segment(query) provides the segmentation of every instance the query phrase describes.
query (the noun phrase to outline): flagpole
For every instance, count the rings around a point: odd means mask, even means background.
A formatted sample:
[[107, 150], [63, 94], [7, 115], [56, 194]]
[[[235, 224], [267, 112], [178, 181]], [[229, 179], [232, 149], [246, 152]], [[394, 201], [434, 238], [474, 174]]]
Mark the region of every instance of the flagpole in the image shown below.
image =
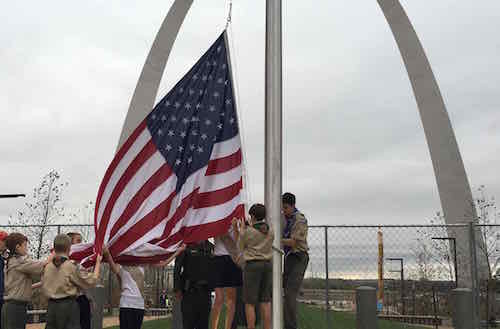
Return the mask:
[[282, 329], [283, 315], [282, 282], [282, 256], [280, 252], [281, 246], [281, 205], [282, 183], [282, 0], [266, 0], [266, 42], [265, 91], [265, 201], [268, 212], [268, 217], [272, 222], [274, 233], [273, 264], [273, 305], [272, 326], [275, 329]]

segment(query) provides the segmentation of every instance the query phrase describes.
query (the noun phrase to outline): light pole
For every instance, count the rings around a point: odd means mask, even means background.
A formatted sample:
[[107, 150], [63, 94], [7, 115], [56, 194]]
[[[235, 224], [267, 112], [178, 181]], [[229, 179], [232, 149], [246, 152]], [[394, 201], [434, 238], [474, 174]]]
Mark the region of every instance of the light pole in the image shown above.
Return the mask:
[[11, 198], [26, 197], [26, 195], [24, 194], [0, 194], [0, 199], [7, 198]]
[[456, 240], [456, 238], [454, 237], [433, 237], [432, 240], [447, 240], [452, 242], [453, 244], [453, 250], [454, 258], [453, 260], [454, 264], [455, 284], [456, 288], [458, 288], [458, 270], [457, 265], [458, 267], [457, 259]]
[[402, 258], [387, 258], [387, 260], [392, 261], [400, 261], [400, 271], [389, 271], [392, 272], [400, 272], [401, 280], [401, 293], [402, 311], [402, 315], [405, 315], [405, 299], [404, 292], [405, 288], [404, 281], [404, 259]]

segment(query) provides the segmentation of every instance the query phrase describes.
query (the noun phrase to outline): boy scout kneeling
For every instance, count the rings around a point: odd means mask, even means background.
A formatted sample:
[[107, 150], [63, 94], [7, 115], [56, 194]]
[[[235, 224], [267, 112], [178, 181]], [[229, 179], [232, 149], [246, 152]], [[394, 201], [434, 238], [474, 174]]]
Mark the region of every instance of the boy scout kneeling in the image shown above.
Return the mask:
[[265, 206], [261, 204], [254, 204], [249, 211], [251, 218], [250, 222], [248, 226], [243, 220], [233, 221], [237, 239], [239, 238], [240, 247], [243, 253], [245, 264], [243, 274], [243, 297], [245, 304], [245, 310], [247, 321], [247, 328], [251, 329], [255, 329], [255, 305], [260, 303], [264, 329], [271, 329], [271, 306], [272, 280], [272, 253], [273, 233], [269, 226], [265, 221], [266, 211]]
[[70, 238], [64, 234], [59, 234], [54, 240], [54, 249], [55, 255], [51, 263], [46, 266], [42, 278], [42, 291], [49, 299], [47, 313], [47, 320], [46, 329], [80, 329], [80, 313], [79, 306], [76, 300], [80, 289], [86, 290], [95, 286], [99, 277], [100, 267], [102, 256], [98, 254], [93, 272], [89, 273], [79, 271], [76, 264], [69, 260], [69, 255], [71, 244]]

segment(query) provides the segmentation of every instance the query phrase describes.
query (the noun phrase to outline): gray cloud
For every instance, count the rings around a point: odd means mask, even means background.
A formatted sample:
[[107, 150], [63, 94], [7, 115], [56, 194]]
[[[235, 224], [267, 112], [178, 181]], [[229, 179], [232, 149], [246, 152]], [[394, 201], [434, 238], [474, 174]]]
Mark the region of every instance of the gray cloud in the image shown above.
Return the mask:
[[[431, 163], [412, 91], [394, 40], [376, 1], [319, 2], [287, 1], [284, 5], [284, 189], [296, 192], [302, 209], [313, 224], [378, 223], [421, 223], [440, 207]], [[94, 199], [101, 179], [112, 157], [133, 90], [151, 43], [171, 2], [159, 1], [140, 3], [89, 1], [77, 4], [61, 1], [6, 4], [0, 15], [0, 61], [2, 76], [0, 84], [1, 145], [1, 193], [29, 191], [50, 168], [60, 169], [64, 178], [70, 182], [65, 198], [69, 207], [76, 207]], [[500, 28], [500, 3], [490, 0], [478, 5], [447, 0], [435, 2], [402, 1], [427, 51], [444, 96], [472, 185], [487, 184], [492, 195], [500, 196], [500, 184], [498, 180], [500, 123], [498, 92], [500, 69], [498, 61], [500, 46], [496, 33]], [[235, 1], [232, 27], [240, 101], [252, 201], [263, 200], [264, 125], [264, 58], [265, 2]], [[225, 23], [226, 1], [195, 1], [172, 52], [160, 90], [159, 97], [166, 93], [220, 33]], [[0, 201], [0, 222], [22, 205], [22, 200]]]

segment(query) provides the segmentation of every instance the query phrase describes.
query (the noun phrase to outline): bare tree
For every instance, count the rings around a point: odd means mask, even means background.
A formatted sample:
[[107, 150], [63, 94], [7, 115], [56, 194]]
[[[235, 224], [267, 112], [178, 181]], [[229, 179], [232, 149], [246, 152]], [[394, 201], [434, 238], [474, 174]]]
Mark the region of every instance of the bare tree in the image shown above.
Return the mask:
[[50, 232], [48, 225], [53, 224], [61, 218], [65, 217], [64, 208], [61, 203], [62, 193], [64, 189], [68, 184], [67, 182], [61, 182], [59, 172], [52, 170], [42, 178], [41, 184], [34, 188], [31, 201], [25, 203], [23, 210], [18, 211], [15, 217], [9, 216], [9, 225], [20, 225], [27, 226], [24, 230], [30, 242], [30, 253], [39, 259], [50, 251], [52, 240], [50, 237], [53, 232]]
[[479, 249], [485, 256], [488, 262], [488, 277], [492, 279], [492, 265], [495, 265], [498, 252], [497, 244], [500, 237], [500, 232], [496, 226], [499, 222], [500, 214], [497, 208], [495, 198], [489, 195], [485, 186], [486, 185], [482, 185], [477, 189], [478, 195], [475, 200], [475, 204], [478, 216], [478, 222], [480, 226], [480, 232], [484, 243], [479, 244]]
[[436, 240], [432, 238], [447, 237], [448, 235], [445, 225], [444, 216], [439, 212], [437, 212], [428, 222], [436, 227], [418, 229], [417, 234], [416, 245], [413, 250], [417, 263], [416, 266], [418, 270], [419, 279], [430, 279], [453, 280], [454, 276], [454, 267], [452, 255], [450, 253], [449, 241], [445, 240]]
[[[436, 226], [429, 230], [422, 229], [418, 231], [417, 245], [414, 251], [418, 262], [417, 267], [428, 266], [434, 267], [439, 265], [447, 269], [449, 279], [453, 279], [453, 258], [448, 240], [434, 240], [431, 238], [440, 237], [448, 237], [448, 231], [445, 226], [445, 222], [443, 214], [438, 211], [434, 217], [428, 221], [429, 223]], [[492, 267], [498, 255], [498, 250], [497, 246], [500, 235], [499, 227], [491, 226], [499, 223], [500, 215], [498, 211], [494, 197], [489, 196], [485, 186], [481, 185], [477, 190], [477, 195], [473, 201], [478, 215], [477, 222], [482, 239], [484, 243], [478, 245], [480, 252], [484, 254], [488, 262], [489, 277], [492, 277]], [[460, 254], [468, 251], [457, 250], [458, 259], [461, 259]], [[444, 279], [442, 271], [438, 278]], [[430, 264], [423, 260], [433, 260]], [[418, 254], [425, 253], [425, 256]]]
[[93, 222], [95, 206], [93, 202], [89, 201], [82, 207], [78, 208], [71, 212], [68, 216], [68, 223], [76, 225], [81, 225], [81, 227], [74, 228], [74, 227], [68, 229], [68, 231], [75, 231], [81, 234], [84, 242], [92, 242], [94, 239], [94, 231]]

